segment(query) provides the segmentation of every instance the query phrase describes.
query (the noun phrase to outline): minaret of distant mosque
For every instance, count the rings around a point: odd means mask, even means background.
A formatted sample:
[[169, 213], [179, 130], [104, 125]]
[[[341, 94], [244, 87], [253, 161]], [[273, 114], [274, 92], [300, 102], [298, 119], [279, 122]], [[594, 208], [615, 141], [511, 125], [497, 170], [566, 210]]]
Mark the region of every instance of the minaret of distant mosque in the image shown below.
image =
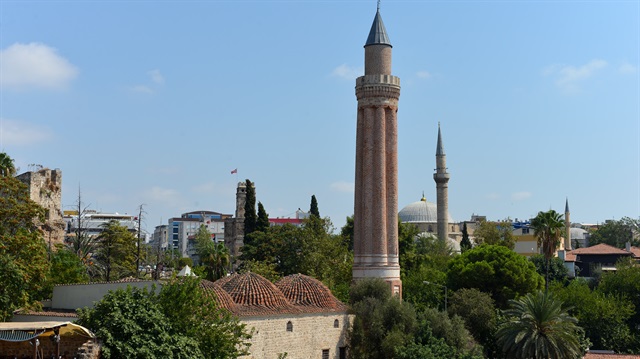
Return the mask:
[[365, 74], [356, 79], [356, 95], [358, 102], [356, 142], [355, 193], [354, 210], [354, 252], [353, 279], [374, 278], [382, 278], [389, 284], [394, 294], [402, 296], [402, 287], [398, 253], [398, 196], [397, 127], [397, 113], [400, 90], [400, 79], [391, 74], [392, 47], [381, 17], [379, 4], [365, 46]]
[[435, 183], [436, 181], [437, 197], [437, 228], [438, 238], [443, 241], [448, 240], [448, 229], [449, 225], [448, 220], [448, 182], [450, 178], [450, 174], [447, 172], [446, 161], [446, 155], [444, 150], [440, 127], [440, 123], [438, 123], [438, 133], [436, 153], [436, 171], [433, 176]]
[[565, 232], [564, 249], [568, 251], [572, 249], [571, 234], [570, 228], [571, 226], [570, 217], [570, 213], [568, 201], [568, 198], [566, 198], [565, 209]]

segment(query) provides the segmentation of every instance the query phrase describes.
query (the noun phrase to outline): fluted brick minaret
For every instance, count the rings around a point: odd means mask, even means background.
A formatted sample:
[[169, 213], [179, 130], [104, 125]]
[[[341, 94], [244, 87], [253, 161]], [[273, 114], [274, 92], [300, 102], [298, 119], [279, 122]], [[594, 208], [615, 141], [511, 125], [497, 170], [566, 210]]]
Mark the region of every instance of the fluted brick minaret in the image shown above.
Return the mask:
[[443, 145], [440, 127], [438, 123], [438, 133], [436, 153], [436, 172], [433, 176], [436, 183], [437, 195], [437, 226], [438, 238], [443, 241], [448, 239], [448, 229], [449, 225], [448, 220], [448, 182], [450, 178], [450, 174], [447, 172], [446, 161], [446, 156]]
[[354, 255], [353, 276], [354, 280], [373, 277], [381, 278], [389, 283], [393, 292], [401, 296], [402, 288], [398, 255], [398, 221], [397, 132], [397, 108], [400, 91], [400, 79], [391, 75], [391, 62], [392, 48], [378, 8], [365, 47], [365, 75], [356, 79], [356, 94], [358, 102], [357, 124], [355, 185], [354, 232]]
[[570, 218], [570, 213], [568, 201], [568, 197], [566, 200], [565, 207], [565, 232], [564, 249], [568, 251], [572, 249], [571, 234], [570, 229], [571, 225]]

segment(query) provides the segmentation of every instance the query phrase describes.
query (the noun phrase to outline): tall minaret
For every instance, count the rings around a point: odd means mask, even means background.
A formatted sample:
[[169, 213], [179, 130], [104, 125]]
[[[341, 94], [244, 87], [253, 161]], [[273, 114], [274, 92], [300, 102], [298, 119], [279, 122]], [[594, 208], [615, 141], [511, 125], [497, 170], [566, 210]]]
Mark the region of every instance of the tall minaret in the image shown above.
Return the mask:
[[398, 221], [397, 132], [397, 108], [400, 91], [400, 79], [391, 74], [392, 47], [389, 41], [378, 7], [365, 47], [365, 75], [356, 79], [356, 94], [358, 102], [356, 150], [354, 227], [354, 255], [353, 280], [374, 277], [383, 279], [389, 283], [393, 293], [401, 296], [402, 288], [398, 255]]
[[443, 145], [440, 127], [440, 123], [438, 123], [438, 133], [436, 153], [436, 172], [433, 176], [436, 183], [437, 193], [437, 228], [438, 238], [443, 241], [448, 239], [448, 182], [450, 178], [450, 174], [447, 172], [446, 161], [446, 156]]
[[564, 249], [568, 251], [572, 249], [571, 235], [570, 226], [571, 228], [570, 215], [569, 206], [568, 202], [568, 198], [566, 198], [565, 211], [565, 234]]

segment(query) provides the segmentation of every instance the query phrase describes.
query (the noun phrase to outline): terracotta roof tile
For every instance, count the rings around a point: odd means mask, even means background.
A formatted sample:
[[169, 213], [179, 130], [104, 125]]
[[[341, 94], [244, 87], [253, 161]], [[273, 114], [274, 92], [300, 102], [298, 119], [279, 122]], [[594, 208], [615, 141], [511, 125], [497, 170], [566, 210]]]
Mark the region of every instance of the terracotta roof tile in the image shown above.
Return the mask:
[[219, 284], [206, 280], [200, 280], [200, 287], [204, 290], [205, 294], [213, 298], [220, 307], [228, 310], [234, 312], [237, 308], [236, 304], [231, 297]]
[[53, 309], [48, 309], [42, 311], [22, 310], [18, 310], [13, 313], [15, 314], [29, 316], [43, 316], [56, 317], [73, 318], [77, 318], [77, 314], [75, 310]]
[[621, 249], [603, 243], [589, 247], [576, 249], [570, 252], [571, 254], [576, 255], [603, 255], [607, 254], [626, 255], [631, 255], [631, 253]]
[[288, 314], [301, 313], [302, 311], [292, 305], [275, 285], [263, 277], [254, 273], [249, 272], [241, 274], [234, 274], [214, 282], [221, 286], [231, 297], [237, 306], [233, 312], [238, 315], [244, 315], [248, 316], [257, 315], [282, 314]]
[[589, 352], [585, 354], [584, 359], [640, 359], [640, 355], [620, 354], [599, 353], [595, 353]]
[[323, 283], [316, 279], [302, 274], [295, 274], [287, 276], [276, 282], [276, 286], [280, 289], [286, 298], [293, 304], [297, 306], [301, 306], [308, 310], [321, 309], [324, 311], [342, 311], [346, 310], [346, 306], [336, 298], [331, 292]]
[[633, 246], [631, 246], [630, 250], [634, 257], [639, 257], [640, 259], [640, 248]]

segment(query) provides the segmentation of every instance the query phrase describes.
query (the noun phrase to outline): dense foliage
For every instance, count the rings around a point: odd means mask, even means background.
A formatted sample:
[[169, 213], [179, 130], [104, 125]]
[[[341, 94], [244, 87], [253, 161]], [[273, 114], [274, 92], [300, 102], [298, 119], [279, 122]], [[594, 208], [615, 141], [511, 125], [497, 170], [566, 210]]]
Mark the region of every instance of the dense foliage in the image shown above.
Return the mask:
[[164, 285], [157, 295], [154, 290], [133, 288], [121, 289], [108, 294], [92, 308], [78, 310], [79, 323], [95, 332], [102, 341], [102, 358], [127, 358], [162, 359], [167, 358], [194, 359], [229, 359], [246, 354], [247, 342], [250, 336], [243, 324], [225, 310], [217, 308], [214, 301], [210, 299], [199, 285], [199, 280], [194, 278], [184, 278]]
[[601, 225], [599, 225], [597, 229], [591, 233], [589, 239], [590, 245], [604, 243], [620, 248], [625, 248], [626, 243], [629, 242], [635, 246], [640, 246], [640, 219], [635, 219], [628, 217], [624, 217], [619, 220], [610, 220]]
[[254, 184], [248, 179], [246, 179], [246, 199], [244, 209], [244, 232], [245, 236], [249, 235], [256, 230], [257, 223], [256, 202], [256, 194]]
[[535, 270], [535, 266], [524, 257], [503, 246], [497, 245], [480, 245], [456, 257], [449, 263], [447, 277], [448, 287], [455, 290], [462, 288], [476, 288], [491, 295], [499, 308], [504, 308], [509, 300], [540, 289], [545, 281]]
[[49, 264], [47, 257], [46, 245], [38, 225], [44, 221], [45, 210], [30, 199], [26, 186], [16, 178], [9, 176], [0, 176], [0, 268], [2, 279], [0, 293], [0, 320], [6, 320], [14, 309], [33, 303], [41, 298], [45, 291], [46, 277], [49, 272]]
[[219, 279], [226, 275], [229, 269], [230, 259], [229, 251], [222, 241], [217, 243], [212, 239], [212, 236], [206, 226], [201, 225], [196, 235], [196, 251], [206, 279], [212, 281]]
[[100, 269], [103, 279], [107, 281], [135, 275], [137, 272], [135, 258], [137, 240], [133, 234], [127, 228], [114, 219], [102, 225], [102, 231], [96, 239], [96, 250], [93, 256], [96, 262], [96, 266]]
[[577, 325], [577, 320], [569, 315], [562, 307], [562, 301], [555, 299], [551, 293], [537, 292], [539, 293], [530, 293], [518, 300], [510, 300], [511, 307], [504, 312], [508, 319], [501, 325], [496, 334], [498, 343], [507, 357], [514, 359], [559, 359], [572, 358], [577, 359], [582, 358], [586, 348], [581, 348], [581, 329]]
[[473, 234], [477, 244], [501, 245], [511, 249], [515, 247], [516, 238], [512, 230], [512, 225], [510, 221], [493, 222], [489, 221], [481, 221], [478, 227]]

